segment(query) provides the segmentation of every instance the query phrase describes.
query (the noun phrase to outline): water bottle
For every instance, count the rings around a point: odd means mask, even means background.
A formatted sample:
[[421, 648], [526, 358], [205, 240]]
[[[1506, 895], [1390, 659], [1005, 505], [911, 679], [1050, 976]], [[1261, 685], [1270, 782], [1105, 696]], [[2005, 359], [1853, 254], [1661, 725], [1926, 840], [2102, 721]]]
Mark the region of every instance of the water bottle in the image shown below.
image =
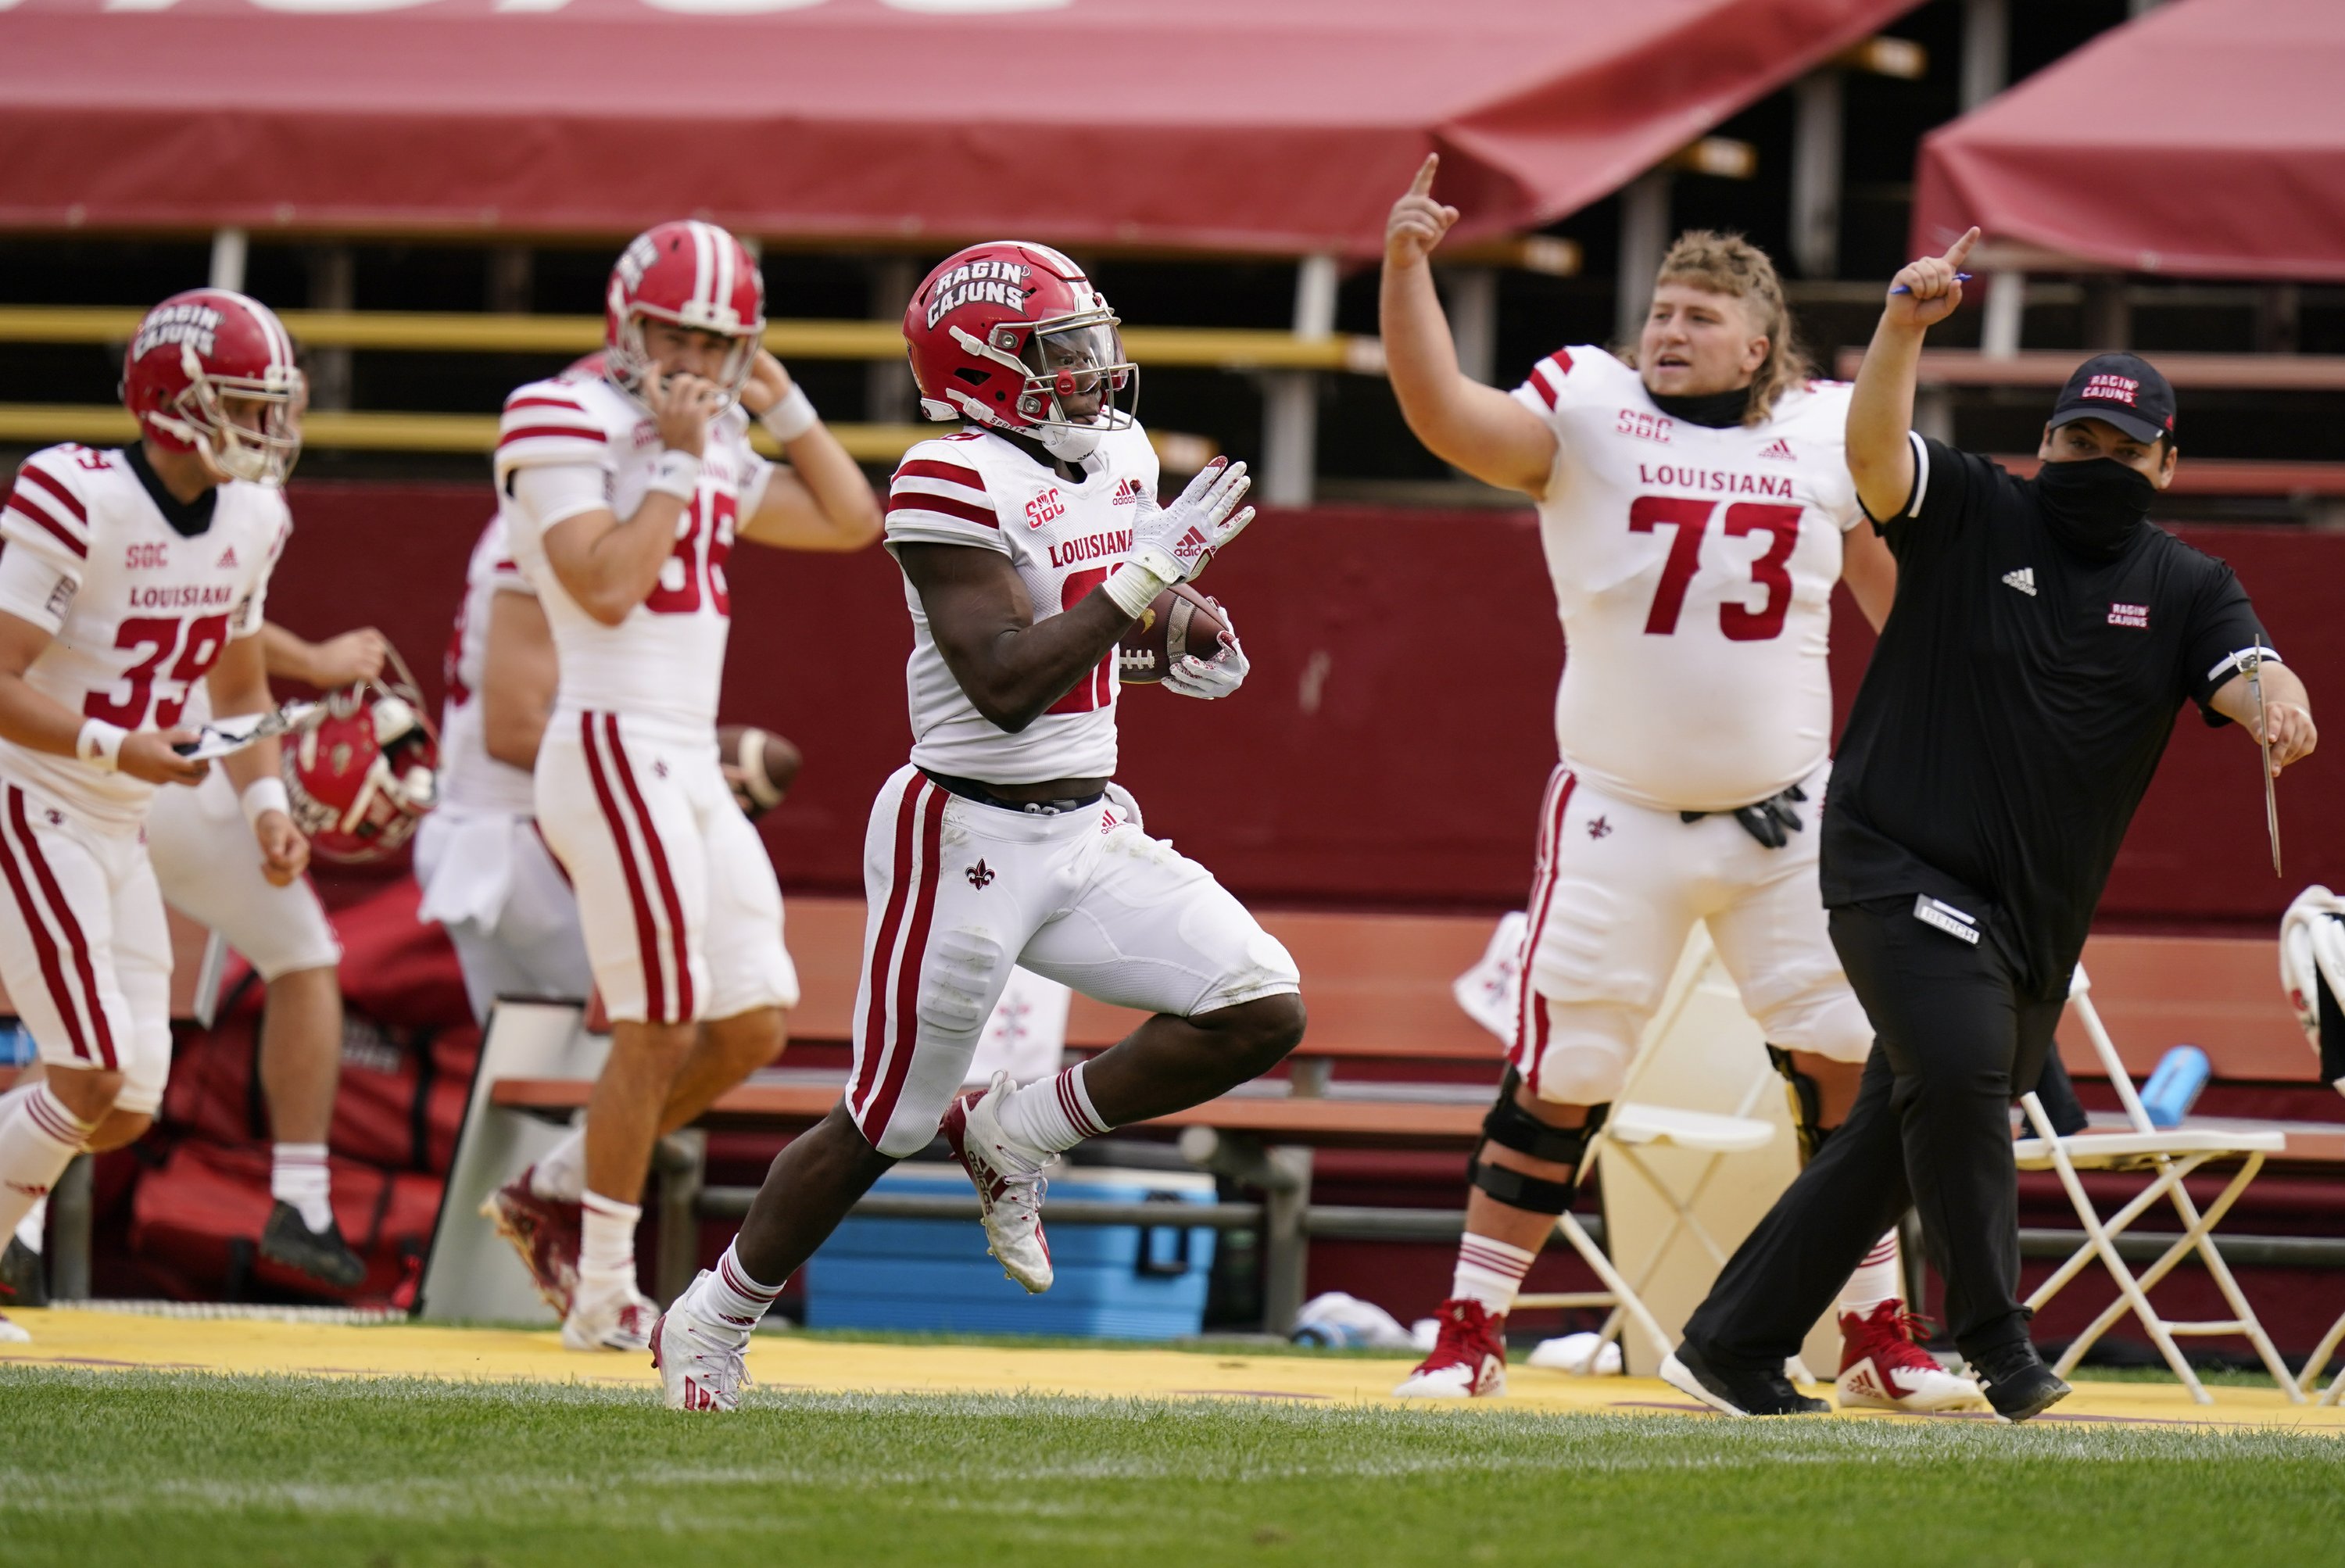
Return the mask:
[[2154, 1126], [2168, 1130], [2180, 1125], [2210, 1077], [2210, 1064], [2204, 1051], [2187, 1044], [2174, 1046], [2162, 1059], [2141, 1093], [2142, 1103]]

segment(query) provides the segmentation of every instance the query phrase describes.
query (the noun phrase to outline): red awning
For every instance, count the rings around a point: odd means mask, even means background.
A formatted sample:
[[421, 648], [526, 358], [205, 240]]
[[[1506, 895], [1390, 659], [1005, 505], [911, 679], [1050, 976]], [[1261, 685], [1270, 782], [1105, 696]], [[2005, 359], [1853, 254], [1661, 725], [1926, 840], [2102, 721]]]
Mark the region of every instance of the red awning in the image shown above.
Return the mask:
[[0, 225], [624, 233], [686, 210], [766, 235], [972, 237], [1008, 229], [1047, 240], [1294, 252], [1376, 250], [1386, 209], [1429, 148], [1446, 155], [1440, 193], [1466, 209], [1470, 233], [1517, 232], [1599, 199], [1793, 76], [1911, 7], [1914, 0], [143, 0], [139, 10], [102, 11], [100, 0], [28, 0], [0, 17]]
[[1974, 222], [1993, 239], [2035, 247], [2098, 265], [2176, 275], [2345, 280], [2345, 5], [2337, 0], [2178, 0], [2109, 34], [1926, 138], [1922, 151], [1914, 236], [1916, 253], [1935, 251]]

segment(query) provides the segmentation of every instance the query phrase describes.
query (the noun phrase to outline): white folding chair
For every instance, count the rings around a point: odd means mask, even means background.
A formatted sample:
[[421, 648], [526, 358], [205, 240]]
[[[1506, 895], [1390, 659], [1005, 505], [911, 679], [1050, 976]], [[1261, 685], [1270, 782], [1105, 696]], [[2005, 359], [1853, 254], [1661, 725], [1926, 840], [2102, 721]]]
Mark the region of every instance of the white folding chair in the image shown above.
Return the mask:
[[[2341, 1314], [2332, 1325], [2299, 1375], [2299, 1387], [2308, 1390], [2314, 1386], [2331, 1356], [2345, 1339], [2345, 1314]], [[2345, 1366], [2341, 1366], [2337, 1378], [2311, 1402], [2322, 1406], [2336, 1406], [2345, 1398]]]
[[[1660, 1009], [1642, 1036], [1624, 1076], [1623, 1086], [1601, 1127], [1587, 1140], [1579, 1169], [1585, 1173], [1608, 1148], [1665, 1196], [1671, 1219], [1656, 1236], [1633, 1281], [1618, 1266], [1626, 1237], [1607, 1234], [1614, 1256], [1599, 1247], [1571, 1213], [1561, 1215], [1556, 1227], [1604, 1287], [1599, 1291], [1524, 1294], [1515, 1303], [1520, 1308], [1609, 1308], [1598, 1346], [1619, 1338], [1632, 1320], [1652, 1346], [1656, 1364], [1676, 1349], [1641, 1298], [1680, 1232], [1690, 1233], [1721, 1269], [1729, 1254], [1701, 1222], [1695, 1208], [1726, 1156], [1761, 1148], [1776, 1135], [1776, 1125], [1748, 1115], [1772, 1077], [1755, 1078], [1739, 1115], [1721, 1115], [1636, 1101], [1631, 1097], [1657, 1048], [1678, 1021], [1715, 956], [1706, 930], [1697, 923]], [[1670, 1146], [1707, 1155], [1690, 1185], [1681, 1191], [1667, 1183], [1639, 1151]], [[1599, 1364], [1599, 1354], [1591, 1352], [1585, 1365], [1591, 1370]]]
[[[2236, 1282], [2210, 1234], [2259, 1172], [2266, 1156], [2285, 1149], [2283, 1133], [2154, 1125], [2090, 999], [2088, 979], [2080, 964], [2074, 976], [2069, 1000], [2123, 1105], [2128, 1131], [2059, 1136], [2034, 1092], [2023, 1096], [2024, 1115], [2036, 1135], [2014, 1143], [2019, 1169], [2055, 1171], [2086, 1232], [2086, 1242], [2033, 1293], [2025, 1305], [2037, 1311], [2097, 1257], [2117, 1285], [2119, 1296], [2073, 1341], [2053, 1369], [2065, 1378], [2099, 1339], [2130, 1309], [2197, 1403], [2213, 1402], [2176, 1342], [2178, 1336], [2244, 1335], [2292, 1403], [2305, 1399]], [[2178, 1264], [2195, 1251], [2236, 1316], [2221, 1321], [2168, 1321], [2159, 1315], [2147, 1296]], [[2137, 1278], [2120, 1257], [2115, 1240], [2164, 1196], [2185, 1223], [2184, 1232]], [[2155, 1173], [2149, 1186], [2104, 1222], [2081, 1183], [2083, 1170]], [[2184, 1180], [2212, 1161], [2240, 1159], [2238, 1172], [2202, 1215], [2184, 1186]]]

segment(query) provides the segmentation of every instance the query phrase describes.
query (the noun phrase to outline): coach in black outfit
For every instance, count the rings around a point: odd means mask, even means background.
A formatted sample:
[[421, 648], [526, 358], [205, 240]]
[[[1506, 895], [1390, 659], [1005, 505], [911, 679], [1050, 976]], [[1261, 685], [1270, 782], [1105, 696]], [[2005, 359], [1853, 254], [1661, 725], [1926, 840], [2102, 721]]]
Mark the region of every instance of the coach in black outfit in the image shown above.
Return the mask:
[[[1946, 1288], [1948, 1326], [1999, 1415], [2025, 1420], [2068, 1392], [2035, 1353], [2020, 1303], [2010, 1102], [2037, 1083], [2099, 893], [2186, 697], [2214, 725], [2255, 719], [2242, 656], [2259, 653], [2274, 769], [2309, 754], [2316, 739], [2303, 684], [2278, 663], [2245, 592], [2228, 567], [2146, 521], [2177, 466], [2173, 393], [2156, 369], [2132, 354], [2098, 355], [2071, 376], [2043, 433], [2038, 477], [2025, 481], [1909, 430], [1924, 332], [1961, 303], [1957, 270], [1975, 232], [1898, 276], [1857, 381], [1847, 423], [1847, 457], [1860, 498], [1899, 562], [1896, 596], [1839, 750], [1823, 820], [1822, 881], [1833, 942], [1877, 1033], [1854, 1110], [1731, 1259], [1663, 1371], [1675, 1386], [1731, 1414], [1792, 1413], [1826, 1408], [1792, 1390], [1781, 1369], [1870, 1246], [1913, 1203]], [[2235, 810], [2259, 810], [2243, 780]]]

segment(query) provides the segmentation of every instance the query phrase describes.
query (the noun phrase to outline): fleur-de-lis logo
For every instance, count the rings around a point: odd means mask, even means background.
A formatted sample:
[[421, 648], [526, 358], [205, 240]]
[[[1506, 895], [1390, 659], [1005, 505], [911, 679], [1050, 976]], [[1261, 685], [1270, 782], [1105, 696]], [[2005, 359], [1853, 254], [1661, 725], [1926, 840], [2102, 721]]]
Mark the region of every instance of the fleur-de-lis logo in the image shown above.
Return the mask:
[[1599, 816], [1588, 823], [1588, 833], [1590, 838], [1599, 840], [1614, 830], [1605, 817]]
[[994, 880], [996, 875], [981, 858], [977, 863], [967, 869], [965, 873], [972, 887], [981, 891]]

